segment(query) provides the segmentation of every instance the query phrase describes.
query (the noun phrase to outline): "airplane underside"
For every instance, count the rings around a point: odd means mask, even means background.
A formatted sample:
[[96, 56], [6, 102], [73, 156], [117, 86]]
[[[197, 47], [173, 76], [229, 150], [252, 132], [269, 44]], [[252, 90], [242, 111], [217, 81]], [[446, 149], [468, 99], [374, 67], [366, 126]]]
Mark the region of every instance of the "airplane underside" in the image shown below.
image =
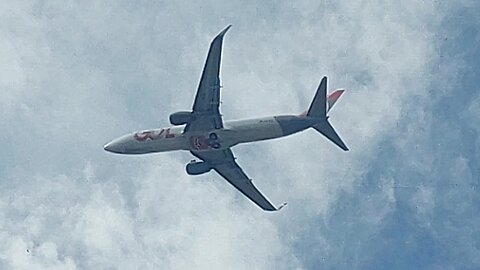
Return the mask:
[[229, 25], [213, 39], [207, 56], [191, 111], [179, 111], [171, 114], [169, 118], [170, 122], [175, 127], [147, 130], [128, 134], [113, 140], [104, 146], [105, 151], [122, 154], [142, 154], [181, 150], [186, 150], [200, 160], [186, 164], [186, 172], [191, 175], [203, 174], [213, 170], [221, 176], [240, 192], [265, 211], [278, 211], [286, 204], [277, 207], [270, 202], [255, 186], [252, 181], [238, 164], [231, 148], [238, 144], [273, 139], [290, 135], [310, 128], [314, 129], [345, 151], [349, 150], [329, 122], [327, 114], [344, 91], [339, 89], [327, 95], [327, 78], [323, 77], [308, 110], [300, 115], [286, 115], [234, 121], [224, 121], [219, 109], [221, 83], [219, 78], [223, 37], [230, 27]]
[[225, 122], [225, 127], [221, 129], [216, 129], [208, 131], [183, 133], [178, 127], [156, 129], [138, 132], [121, 139], [130, 143], [116, 143], [124, 148], [120, 149], [110, 149], [111, 152], [126, 154], [141, 154], [182, 150], [187, 150], [196, 152], [203, 151], [211, 151], [227, 149], [239, 144], [273, 139], [289, 135], [303, 130], [312, 126], [315, 121], [310, 120], [304, 117], [292, 116], [277, 116], [254, 119], [230, 121]]

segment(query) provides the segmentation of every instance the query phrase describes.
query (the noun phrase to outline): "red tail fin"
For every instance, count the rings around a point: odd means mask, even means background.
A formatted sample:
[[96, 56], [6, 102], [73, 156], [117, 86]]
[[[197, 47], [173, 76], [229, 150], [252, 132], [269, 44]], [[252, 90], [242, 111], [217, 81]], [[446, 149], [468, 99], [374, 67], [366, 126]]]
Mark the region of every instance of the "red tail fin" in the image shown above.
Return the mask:
[[[326, 112], [328, 112], [334, 105], [345, 91], [344, 89], [339, 89], [335, 90], [331, 93], [327, 95], [326, 99], [327, 103], [326, 108]], [[299, 116], [303, 117], [307, 116], [308, 112], [309, 111], [303, 111]]]
[[344, 89], [338, 89], [328, 95], [327, 96], [327, 112], [331, 109], [343, 93], [344, 91]]

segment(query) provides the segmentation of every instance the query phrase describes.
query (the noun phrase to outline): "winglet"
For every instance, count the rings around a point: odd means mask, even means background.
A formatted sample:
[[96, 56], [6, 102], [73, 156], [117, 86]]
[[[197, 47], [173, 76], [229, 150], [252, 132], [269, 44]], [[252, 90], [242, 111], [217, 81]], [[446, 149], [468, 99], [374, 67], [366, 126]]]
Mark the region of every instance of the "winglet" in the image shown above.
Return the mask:
[[229, 25], [215, 37], [216, 38], [214, 39], [223, 37], [226, 33], [231, 27], [233, 25]]
[[283, 207], [287, 205], [287, 204], [285, 201], [283, 204], [278, 207], [276, 211], [278, 211], [282, 209]]

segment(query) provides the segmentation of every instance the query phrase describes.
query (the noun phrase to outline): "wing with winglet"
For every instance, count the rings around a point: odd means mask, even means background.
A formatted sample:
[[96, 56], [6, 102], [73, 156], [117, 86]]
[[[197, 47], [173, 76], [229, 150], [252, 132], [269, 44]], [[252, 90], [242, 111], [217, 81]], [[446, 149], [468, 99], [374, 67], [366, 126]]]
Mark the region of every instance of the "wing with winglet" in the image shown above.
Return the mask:
[[220, 95], [220, 79], [219, 77], [221, 58], [223, 38], [225, 34], [232, 25], [229, 25], [213, 39], [209, 50], [196, 95], [192, 110], [193, 120], [185, 126], [184, 132], [191, 131], [203, 131], [215, 129], [219, 129], [223, 127], [223, 122], [219, 111]]
[[206, 162], [210, 163], [213, 169], [224, 178], [244, 195], [264, 210], [269, 211], [276, 211], [281, 209], [286, 203], [282, 204], [279, 208], [277, 208], [265, 198], [261, 192], [256, 188], [252, 182], [236, 162], [232, 152], [229, 148], [225, 150], [218, 150], [198, 152], [192, 152], [192, 154]]

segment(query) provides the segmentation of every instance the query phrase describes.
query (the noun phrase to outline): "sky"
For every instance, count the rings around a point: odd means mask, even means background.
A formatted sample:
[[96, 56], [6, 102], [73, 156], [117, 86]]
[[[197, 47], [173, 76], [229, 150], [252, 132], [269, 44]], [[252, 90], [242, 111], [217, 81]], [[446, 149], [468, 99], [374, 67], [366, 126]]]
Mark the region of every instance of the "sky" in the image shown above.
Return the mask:
[[[480, 94], [478, 90], [480, 64], [479, 1], [376, 1], [230, 1], [207, 0], [195, 3], [184, 1], [4, 1], [0, 2], [0, 150], [0, 269], [480, 269], [480, 166]], [[223, 120], [282, 114], [298, 114], [307, 109], [322, 76], [329, 77], [329, 89], [346, 88], [345, 93], [330, 113], [331, 121], [351, 150], [345, 153], [313, 130], [271, 141], [233, 147], [237, 160], [261, 191], [276, 205], [287, 202], [288, 206], [275, 213], [263, 212], [214, 173], [192, 177], [185, 174], [185, 166], [192, 158], [187, 151], [136, 156], [113, 155], [102, 150], [105, 143], [130, 131], [169, 126], [169, 113], [190, 110], [211, 38], [229, 24], [234, 25], [225, 36], [221, 75]]]

